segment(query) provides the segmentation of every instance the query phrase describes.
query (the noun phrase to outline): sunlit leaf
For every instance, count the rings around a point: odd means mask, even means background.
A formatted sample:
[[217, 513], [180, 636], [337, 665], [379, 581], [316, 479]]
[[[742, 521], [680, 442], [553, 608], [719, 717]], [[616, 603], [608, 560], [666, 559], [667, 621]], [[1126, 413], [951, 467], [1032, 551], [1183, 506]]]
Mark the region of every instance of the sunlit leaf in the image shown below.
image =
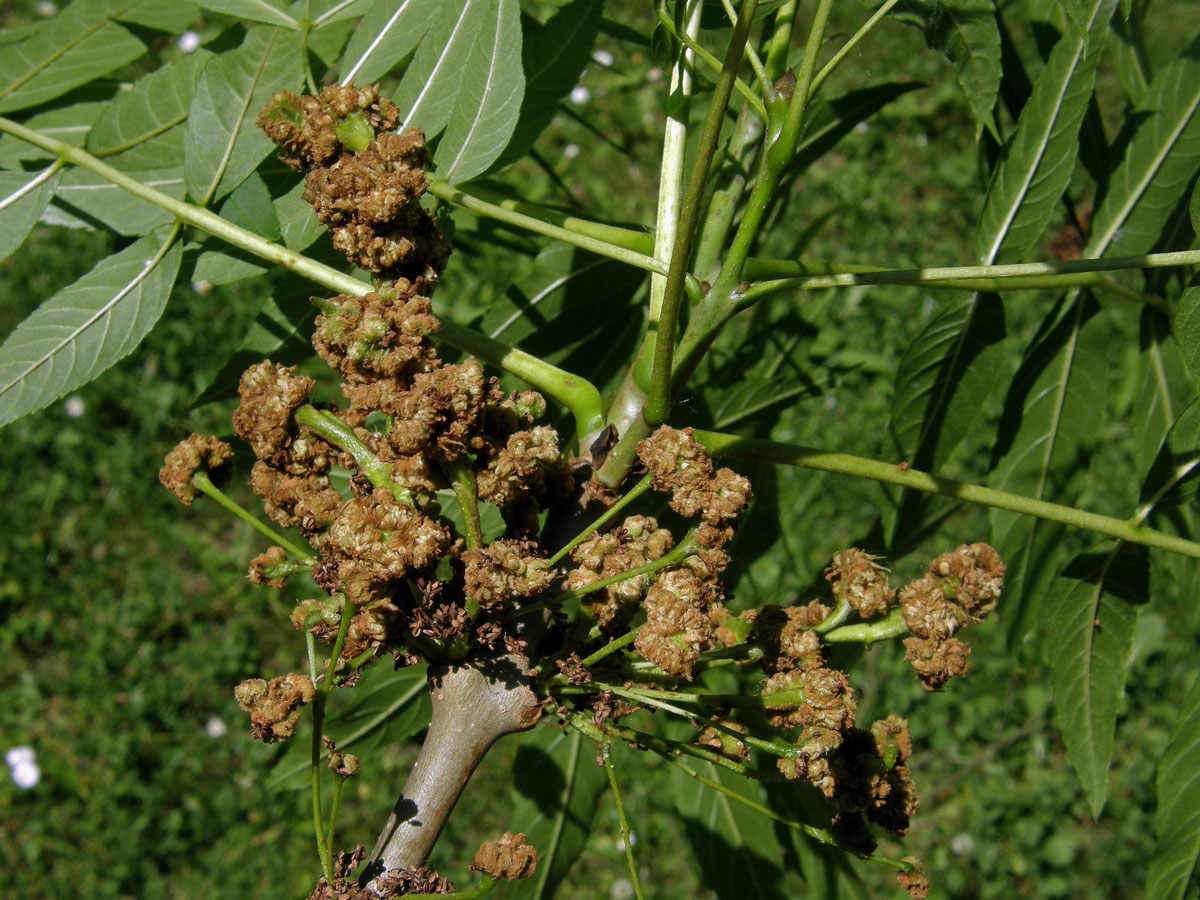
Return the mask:
[[215, 58], [206, 66], [191, 104], [185, 142], [185, 168], [188, 190], [194, 200], [206, 202], [212, 197], [221, 197], [240, 184], [271, 150], [272, 144], [254, 122], [273, 91], [299, 87], [302, 77], [299, 35], [277, 28], [258, 26], [250, 30], [240, 48]]
[[52, 166], [40, 172], [0, 172], [0, 262], [6, 258], [21, 245], [38, 220], [53, 195], [62, 171]]
[[[83, 147], [91, 127], [108, 106], [106, 102], [84, 102], [62, 107], [52, 108], [23, 120], [24, 125], [54, 139], [74, 147]], [[0, 168], [20, 168], [20, 162], [28, 160], [53, 160], [54, 154], [14, 136], [5, 134], [0, 136]]]
[[91, 153], [104, 155], [133, 147], [161, 134], [186, 120], [201, 70], [213, 56], [207, 50], [199, 49], [192, 54], [180, 58], [138, 79], [127, 92], [120, 94], [112, 103], [107, 105], [87, 136], [87, 148]]
[[1069, 184], [1076, 160], [1080, 126], [1092, 95], [1100, 52], [1116, 0], [1088, 0], [1085, 17], [1089, 27], [1086, 39], [1069, 31], [1060, 38], [1035, 83], [1030, 97], [1021, 111], [1016, 131], [1004, 149], [1004, 154], [993, 175], [977, 227], [975, 252], [983, 264], [1014, 262], [1022, 257], [1040, 236]]
[[1097, 818], [1105, 805], [1116, 718], [1121, 704], [1137, 615], [1141, 605], [1148, 599], [1148, 567], [1146, 549], [1109, 540], [1074, 558], [1052, 584], [1047, 627], [1050, 641], [1054, 699], [1059, 729], [1069, 756], [1087, 796], [1092, 815]]
[[275, 212], [283, 241], [288, 248], [295, 251], [302, 251], [312, 244], [324, 230], [318, 221], [312, 206], [301, 198], [306, 186], [301, 181], [292, 189], [274, 201], [275, 205]]
[[525, 832], [528, 842], [538, 850], [538, 866], [531, 878], [505, 883], [497, 893], [506, 900], [544, 900], [551, 897], [589, 841], [599, 799], [608, 788], [604, 771], [596, 765], [596, 746], [579, 733], [544, 727], [537, 727], [520, 737], [513, 770], [511, 830]]
[[285, 4], [279, 0], [217, 0], [193, 0], [198, 6], [242, 19], [295, 29], [299, 26], [297, 21], [285, 11]]
[[1154, 77], [1144, 103], [1152, 113], [1139, 124], [1126, 150], [1124, 157], [1109, 179], [1109, 188], [1093, 219], [1086, 255], [1101, 256], [1107, 253], [1120, 256], [1146, 253], [1153, 247], [1169, 217], [1190, 185], [1200, 165], [1200, 51], [1200, 37], [1196, 37], [1177, 58]]
[[[42, 218], [45, 223], [80, 228], [108, 227], [121, 234], [135, 236], [143, 234], [152, 229], [174, 221], [173, 215], [156, 205], [133, 195], [101, 176], [81, 168], [71, 168], [61, 179], [53, 201], [44, 211]], [[176, 199], [183, 199], [185, 190], [183, 169], [175, 168], [139, 172], [139, 182]]]
[[497, 0], [479, 29], [475, 46], [467, 59], [444, 135], [438, 146], [435, 159], [441, 177], [452, 183], [465, 181], [483, 172], [500, 156], [513, 132], [521, 110], [525, 81], [517, 48], [522, 44], [518, 0]]
[[386, 74], [415, 48], [427, 32], [430, 22], [441, 5], [440, 0], [377, 0], [365, 13], [357, 29], [347, 45], [341, 66], [342, 82], [354, 81], [359, 84], [371, 84]]
[[110, 20], [136, 6], [141, 0], [77, 0], [58, 13], [33, 34], [0, 53], [0, 113], [38, 105], [138, 58], [146, 51], [144, 45], [125, 29]]
[[529, 18], [522, 23], [525, 28], [522, 47], [522, 61], [526, 82], [519, 117], [511, 139], [492, 169], [498, 169], [524, 156], [557, 113], [559, 101], [578, 84], [579, 78], [588, 63], [601, 20], [602, 0], [571, 0], [542, 25]]
[[394, 97], [400, 112], [402, 130], [413, 125], [423, 129], [427, 137], [434, 137], [445, 128], [456, 102], [456, 95], [462, 82], [463, 72], [472, 68], [472, 59], [476, 52], [478, 32], [486, 28], [498, 0], [452, 0], [441, 4], [428, 26], [428, 30], [404, 76]]
[[126, 249], [101, 261], [92, 271], [45, 302], [13, 331], [0, 347], [0, 426], [42, 407], [90, 381], [131, 352], [157, 322], [164, 308], [180, 264], [181, 252], [177, 242], [167, 243], [166, 235], [149, 235]]
[[1158, 839], [1147, 872], [1146, 893], [1148, 900], [1183, 900], [1200, 864], [1200, 679], [1195, 679], [1191, 690], [1174, 712], [1174, 724], [1169, 742], [1158, 764], [1156, 830]]

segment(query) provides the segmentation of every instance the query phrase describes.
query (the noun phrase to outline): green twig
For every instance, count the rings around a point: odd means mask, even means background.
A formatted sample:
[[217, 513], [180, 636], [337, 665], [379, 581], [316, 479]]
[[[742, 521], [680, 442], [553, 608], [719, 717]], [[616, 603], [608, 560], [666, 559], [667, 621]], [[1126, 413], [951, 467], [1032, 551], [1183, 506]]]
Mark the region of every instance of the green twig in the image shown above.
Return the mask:
[[[766, 67], [759, 57], [752, 43], [748, 42], [745, 49], [745, 55], [759, 82], [761, 92], [763, 96], [770, 96], [773, 92], [773, 84], [767, 73]], [[730, 0], [721, 0], [722, 5], [732, 25], [736, 28], [739, 17]], [[763, 119], [766, 120], [766, 110], [759, 100], [759, 107]]]
[[669, 408], [677, 324], [709, 172], [721, 129], [758, 0], [744, 0], [739, 21], [733, 33], [714, 92], [699, 144], [680, 214], [677, 237], [672, 251], [658, 329], [656, 335], [650, 390], [642, 415], [651, 426], [664, 421]]
[[1139, 544], [1165, 550], [1200, 559], [1200, 544], [1139, 526], [1136, 521], [1124, 520], [926, 473], [900, 465], [796, 445], [747, 438], [716, 432], [696, 431], [695, 435], [713, 454], [735, 459], [770, 462], [864, 478], [1061, 523]]
[[623, 844], [633, 886], [637, 900], [643, 900], [640, 882], [632, 849], [631, 833], [625, 813], [609, 745], [605, 745], [602, 754], [604, 766], [609, 782], [618, 816]]
[[[669, 28], [674, 36], [680, 40], [687, 49], [691, 51], [713, 71], [719, 74], [722, 68], [721, 62], [688, 33], [676, 31], [672, 20], [665, 10], [660, 9], [658, 13], [660, 21]], [[760, 119], [765, 121], [767, 116], [766, 108], [761, 99], [741, 78], [736, 78], [734, 84], [735, 89], [743, 96], [749, 106]]]
[[905, 622], [900, 608], [896, 608], [880, 620], [844, 625], [830, 630], [822, 635], [822, 640], [828, 643], [862, 643], [868, 646], [879, 641], [892, 639], [910, 634], [910, 630]]
[[549, 565], [553, 566], [593, 534], [605, 527], [626, 507], [634, 500], [650, 489], [653, 479], [653, 475], [646, 475], [623, 496], [553, 556], [549, 561]]
[[581, 667], [588, 668], [634, 642], [640, 628], [634, 628], [619, 638], [613, 640], [581, 661]]
[[810, 96], [815, 95], [825, 80], [845, 58], [875, 27], [900, 0], [886, 0], [859, 30], [844, 44], [813, 78], [810, 89]]
[[315, 432], [323, 438], [352, 456], [361, 474], [366, 476], [375, 488], [390, 491], [397, 500], [410, 506], [414, 505], [412, 491], [396, 484], [391, 480], [389, 464], [379, 460], [359, 438], [349, 426], [327, 411], [319, 410], [310, 404], [305, 404], [297, 409], [294, 414], [295, 421]]
[[463, 454], [452, 461], [442, 465], [448, 476], [462, 514], [466, 531], [465, 537], [467, 549], [479, 548], [483, 547], [483, 541], [475, 477], [468, 460]]
[[259, 520], [242, 507], [225, 495], [211, 480], [206, 471], [199, 470], [192, 476], [191, 483], [201, 492], [275, 543], [282, 547], [295, 558], [310, 566], [316, 563], [316, 559], [309, 550], [304, 549]]

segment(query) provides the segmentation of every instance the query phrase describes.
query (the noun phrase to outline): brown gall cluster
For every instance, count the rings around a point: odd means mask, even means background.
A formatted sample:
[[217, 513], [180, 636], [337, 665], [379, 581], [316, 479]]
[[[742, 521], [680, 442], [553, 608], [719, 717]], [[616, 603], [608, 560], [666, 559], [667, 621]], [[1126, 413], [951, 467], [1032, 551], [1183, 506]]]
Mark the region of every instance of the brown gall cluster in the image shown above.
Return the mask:
[[235, 697], [241, 709], [250, 714], [253, 736], [257, 739], [269, 743], [287, 739], [293, 736], [299, 719], [301, 707], [311, 702], [314, 697], [314, 686], [309, 676], [291, 674], [275, 678], [268, 682], [260, 678], [253, 678], [242, 682], [235, 689]]
[[384, 281], [404, 278], [418, 283], [419, 291], [438, 279], [449, 257], [450, 247], [438, 230], [434, 219], [418, 202], [429, 184], [425, 171], [432, 163], [422, 130], [410, 127], [403, 136], [391, 133], [399, 122], [395, 104], [379, 95], [375, 86], [359, 90], [350, 85], [332, 84], [316, 97], [277, 93], [259, 115], [258, 124], [282, 150], [279, 158], [297, 172], [306, 172], [303, 199], [313, 207], [321, 224], [332, 229], [334, 246], [358, 267], [377, 272]]
[[470, 870], [484, 872], [498, 879], [515, 880], [526, 878], [533, 874], [536, 868], [537, 856], [536, 850], [528, 844], [524, 833], [514, 834], [507, 832], [499, 838], [487, 841], [480, 846]]
[[318, 881], [316, 887], [306, 900], [383, 900], [415, 894], [453, 894], [455, 889], [450, 880], [425, 867], [412, 866], [390, 871], [367, 886], [361, 888], [353, 873], [362, 863], [365, 857], [365, 848], [361, 844], [352, 852], [340, 852], [334, 859], [332, 885], [323, 875]]
[[949, 678], [965, 674], [969, 666], [970, 646], [953, 636], [961, 629], [981, 622], [995, 607], [1003, 588], [1005, 567], [996, 551], [987, 544], [977, 543], [963, 546], [938, 557], [930, 564], [927, 576], [914, 581], [900, 591], [899, 600], [904, 620], [913, 636], [904, 640], [906, 655], [926, 690], [938, 690]]
[[228, 482], [232, 473], [232, 451], [229, 445], [215, 438], [193, 434], [181, 442], [168, 453], [158, 475], [159, 481], [169, 490], [177, 496], [184, 505], [191, 506], [199, 492], [193, 483], [193, 476], [201, 470], [205, 471], [213, 483], [219, 487]]
[[[597, 533], [583, 542], [570, 553], [576, 567], [568, 573], [567, 588], [576, 591], [596, 581], [610, 578], [646, 565], [661, 558], [674, 545], [670, 530], [659, 527], [654, 517], [634, 516], [625, 519], [621, 526], [609, 532]], [[654, 574], [648, 573], [617, 582], [597, 591], [584, 595], [581, 600], [581, 614], [608, 633], [615, 633], [626, 627], [640, 606], [654, 580]]]

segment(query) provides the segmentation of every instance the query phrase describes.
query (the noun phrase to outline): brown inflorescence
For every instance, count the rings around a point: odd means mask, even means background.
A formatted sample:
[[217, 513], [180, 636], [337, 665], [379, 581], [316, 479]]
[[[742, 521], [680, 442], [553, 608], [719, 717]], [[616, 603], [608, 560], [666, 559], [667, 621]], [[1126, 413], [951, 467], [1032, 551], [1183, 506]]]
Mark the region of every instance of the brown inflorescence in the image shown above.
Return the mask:
[[[330, 84], [317, 96], [298, 96], [288, 91], [272, 94], [270, 101], [260, 112], [256, 123], [282, 151], [278, 158], [295, 171], [301, 172], [333, 162], [343, 152], [344, 136], [354, 143], [394, 129], [398, 122], [398, 110], [393, 102], [380, 96], [376, 85], [357, 90], [351, 85]], [[370, 129], [369, 133], [355, 134], [355, 128]]]
[[159, 481], [176, 495], [184, 505], [190, 506], [199, 492], [191, 481], [196, 472], [204, 470], [215, 485], [221, 486], [229, 480], [232, 472], [232, 451], [229, 445], [216, 438], [192, 434], [168, 453], [158, 475]]
[[[748, 502], [751, 492], [748, 480], [729, 469], [714, 470], [706, 449], [693, 437], [693, 429], [676, 430], [662, 425], [654, 434], [638, 443], [638, 456], [652, 475], [654, 490], [671, 493], [670, 505], [674, 511], [687, 518], [701, 517], [706, 524], [721, 530], [735, 523]], [[725, 540], [713, 540], [719, 531], [710, 536], [713, 545], [718, 545]]]
[[465, 593], [484, 609], [491, 611], [500, 611], [510, 597], [528, 598], [536, 595], [552, 586], [555, 575], [547, 560], [540, 556], [535, 542], [501, 538], [484, 548], [469, 549], [462, 554], [461, 558], [465, 568]]
[[286, 587], [287, 575], [275, 574], [276, 570], [286, 562], [287, 554], [283, 547], [273, 546], [265, 552], [251, 559], [248, 570], [247, 579], [251, 584], [261, 584], [265, 583], [272, 588], [279, 589]]
[[863, 620], [886, 613], [895, 598], [895, 591], [888, 586], [887, 569], [878, 563], [879, 557], [868, 554], [856, 547], [834, 554], [831, 566], [826, 569], [825, 576], [831, 585], [836, 599], [845, 601]]
[[701, 653], [711, 646], [715, 630], [712, 614], [718, 605], [718, 595], [713, 585], [702, 580], [688, 569], [665, 569], [650, 588], [644, 603], [647, 620], [638, 633], [634, 646], [639, 654], [672, 676], [690, 679], [693, 666]]
[[267, 743], [288, 739], [294, 735], [302, 706], [313, 701], [314, 689], [311, 679], [304, 675], [289, 674], [277, 677], [268, 682], [260, 678], [253, 678], [242, 682], [235, 689], [235, 697], [241, 709], [251, 714], [252, 737]]
[[333, 369], [339, 372], [348, 385], [374, 384], [386, 379], [406, 378], [421, 372], [427, 372], [438, 365], [437, 354], [430, 340], [438, 327], [438, 320], [432, 315], [430, 298], [416, 294], [416, 286], [402, 278], [359, 297], [343, 295], [319, 303], [322, 313], [316, 319], [313, 344], [319, 356]]
[[897, 872], [897, 882], [909, 895], [914, 900], [925, 900], [930, 892], [930, 885], [918, 861], [911, 857], [906, 857], [904, 861], [912, 866], [911, 870]]
[[515, 834], [507, 832], [499, 838], [487, 841], [480, 846], [470, 870], [485, 872], [496, 878], [511, 880], [523, 879], [532, 875], [536, 868], [537, 856], [535, 848], [528, 844], [524, 833]]

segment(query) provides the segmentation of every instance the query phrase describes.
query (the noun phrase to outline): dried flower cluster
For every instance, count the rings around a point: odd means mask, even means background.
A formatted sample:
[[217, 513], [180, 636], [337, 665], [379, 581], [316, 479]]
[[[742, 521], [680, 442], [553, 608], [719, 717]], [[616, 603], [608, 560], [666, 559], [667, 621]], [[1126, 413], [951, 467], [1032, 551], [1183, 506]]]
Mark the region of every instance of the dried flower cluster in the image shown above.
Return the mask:
[[323, 876], [318, 880], [315, 890], [309, 895], [308, 900], [383, 900], [415, 894], [453, 894], [455, 889], [450, 880], [425, 867], [412, 866], [392, 871], [365, 887], [360, 887], [353, 873], [363, 862], [365, 855], [364, 847], [360, 844], [351, 853], [341, 852], [334, 858], [332, 884]]

